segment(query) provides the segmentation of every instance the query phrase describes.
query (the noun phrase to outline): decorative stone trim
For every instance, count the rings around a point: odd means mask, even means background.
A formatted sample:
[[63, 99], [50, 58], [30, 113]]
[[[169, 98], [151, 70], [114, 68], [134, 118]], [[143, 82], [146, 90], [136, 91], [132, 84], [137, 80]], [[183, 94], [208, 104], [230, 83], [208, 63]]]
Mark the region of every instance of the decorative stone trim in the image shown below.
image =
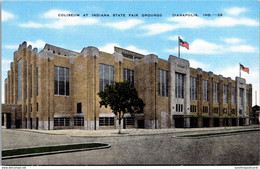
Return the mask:
[[146, 55], [144, 58], [145, 63], [158, 63], [158, 56], [154, 54], [148, 54], [150, 55]]
[[111, 113], [101, 113], [100, 112], [99, 117], [115, 117], [115, 114]]
[[85, 54], [83, 56], [83, 57], [87, 57], [90, 56], [95, 57], [93, 56], [99, 57], [99, 52], [98, 48], [90, 46], [91, 47], [84, 48], [81, 53]]
[[122, 64], [123, 60], [123, 56], [122, 53], [118, 52], [116, 52], [113, 54], [115, 57], [115, 62], [121, 62]]

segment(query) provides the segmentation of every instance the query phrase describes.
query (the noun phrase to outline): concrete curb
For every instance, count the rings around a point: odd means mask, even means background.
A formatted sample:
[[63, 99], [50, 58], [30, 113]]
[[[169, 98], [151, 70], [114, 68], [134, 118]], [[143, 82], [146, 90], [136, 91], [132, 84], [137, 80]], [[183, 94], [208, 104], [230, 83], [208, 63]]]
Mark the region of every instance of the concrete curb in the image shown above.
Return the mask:
[[[64, 153], [77, 152], [82, 151], [86, 151], [102, 149], [110, 148], [111, 146], [110, 144], [104, 143], [100, 143], [103, 144], [107, 144], [104, 146], [89, 148], [76, 149], [66, 150], [58, 151], [48, 152], [38, 153], [28, 154], [18, 155], [2, 157], [2, 160], [4, 160], [16, 158], [22, 158], [38, 156], [46, 155], [50, 155]], [[67, 144], [57, 145], [55, 146], [74, 145], [80, 144], [82, 143], [78, 143], [76, 144]], [[1, 151], [10, 150], [16, 150], [14, 149], [6, 149], [4, 150]], [[27, 147], [30, 148], [38, 148], [38, 145], [37, 147]], [[86, 143], [89, 144], [96, 144], [94, 143]], [[23, 148], [15, 148], [18, 149], [23, 149]], [[43, 147], [44, 146], [39, 146], [39, 147]], [[27, 148], [24, 148], [24, 150], [25, 149]]]
[[[137, 134], [132, 134], [116, 135], [100, 135], [96, 136], [78, 135], [79, 136], [75, 135], [71, 135], [70, 137], [88, 138], [92, 138], [107, 137], [121, 137], [138, 136], [145, 136], [162, 135], [167, 135], [179, 133], [196, 132], [202, 131], [205, 132], [212, 131], [216, 131], [216, 129], [212, 130], [213, 129], [209, 129], [207, 130], [199, 130], [183, 131], [176, 131], [160, 133], [153, 133], [141, 134], [143, 133]], [[230, 132], [234, 131], [232, 130], [239, 131], [241, 130], [236, 130], [233, 128], [229, 128], [225, 129], [220, 129], [226, 131], [232, 131]], [[252, 127], [252, 129], [258, 128], [256, 127]], [[245, 128], [239, 128], [242, 129], [247, 129]]]
[[50, 135], [65, 135], [67, 134], [62, 134], [52, 133], [48, 133], [40, 132], [32, 130], [27, 130], [19, 129], [15, 131], [21, 131], [33, 133], [36, 133]]
[[[228, 136], [235, 135], [244, 134], [248, 134], [248, 132], [259, 132], [260, 130], [258, 131], [253, 130], [245, 131], [247, 130], [243, 131], [242, 131], [238, 133], [229, 133], [229, 132], [221, 134], [221, 133], [216, 135], [202, 136], [190, 137], [186, 136], [188, 137], [176, 136], [172, 136], [172, 138], [181, 139], [197, 139], [208, 138], [215, 137]], [[212, 134], [211, 133], [208, 133], [208, 134]], [[216, 133], [212, 133], [213, 134], [214, 134]]]

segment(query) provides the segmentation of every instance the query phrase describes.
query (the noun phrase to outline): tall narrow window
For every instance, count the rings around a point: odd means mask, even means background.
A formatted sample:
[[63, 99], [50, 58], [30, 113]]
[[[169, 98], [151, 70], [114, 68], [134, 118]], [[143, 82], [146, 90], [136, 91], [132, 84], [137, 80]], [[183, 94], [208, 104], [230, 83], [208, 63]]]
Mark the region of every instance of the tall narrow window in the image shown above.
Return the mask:
[[217, 83], [213, 83], [213, 90], [214, 90], [213, 94], [214, 102], [218, 103], [219, 101], [218, 94], [219, 88], [219, 84]]
[[193, 77], [190, 77], [190, 92], [191, 100], [197, 100], [197, 78]]
[[223, 90], [223, 100], [224, 104], [227, 104], [228, 102], [228, 95], [227, 97], [228, 91], [228, 86], [226, 85], [224, 85]]
[[36, 88], [37, 95], [38, 97], [39, 91], [39, 69], [37, 66], [36, 71], [36, 87], [37, 89]]
[[230, 88], [232, 89], [232, 104], [236, 104], [236, 92], [235, 87]]
[[158, 81], [159, 81], [158, 86], [158, 92], [159, 96], [168, 97], [168, 71], [163, 70], [159, 69], [158, 76], [159, 74]]
[[64, 69], [59, 67], [59, 87], [58, 85], [59, 89], [59, 95], [65, 95], [65, 73]]
[[20, 59], [17, 64], [18, 64], [18, 102], [21, 102], [22, 100], [22, 59]]
[[133, 86], [134, 84], [134, 71], [129, 69], [125, 69], [124, 67], [124, 81], [128, 81], [128, 82], [132, 83]]
[[184, 98], [184, 75], [179, 73], [175, 73], [175, 94], [176, 98]]
[[99, 69], [100, 68], [99, 72], [100, 78], [99, 77], [100, 83], [100, 91], [103, 91], [106, 87], [108, 85], [114, 84], [114, 66], [104, 65], [106, 64], [100, 64], [100, 65]]
[[54, 91], [55, 95], [67, 95], [68, 97], [69, 93], [69, 69], [67, 68], [55, 66], [55, 70], [54, 85]]
[[244, 102], [243, 97], [244, 99], [244, 89], [243, 88], [239, 88], [239, 95], [240, 105], [243, 106], [244, 106]]
[[208, 97], [208, 80], [203, 80], [203, 101], [208, 101], [209, 100]]
[[69, 69], [65, 68], [65, 80], [66, 78], [65, 82], [66, 90], [66, 95], [69, 96], [69, 90], [70, 92], [69, 87]]

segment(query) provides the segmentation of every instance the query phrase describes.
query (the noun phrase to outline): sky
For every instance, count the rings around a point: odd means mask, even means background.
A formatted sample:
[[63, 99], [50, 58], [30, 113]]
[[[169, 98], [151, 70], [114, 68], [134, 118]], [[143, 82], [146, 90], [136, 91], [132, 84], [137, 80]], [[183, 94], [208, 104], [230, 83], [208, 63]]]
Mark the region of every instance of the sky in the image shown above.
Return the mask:
[[[215, 74], [219, 74], [234, 79], [239, 75], [239, 62], [249, 69], [250, 73], [241, 72], [241, 76], [247, 80], [245, 82], [253, 84], [253, 105], [255, 105], [255, 91], [257, 91], [257, 104], [259, 105], [260, 98], [259, 83], [259, 0], [253, 0], [244, 1], [236, 0], [200, 0], [194, 1], [185, 0], [181, 1], [173, 0], [171, 1], [77, 1], [72, 2], [66, 1], [6, 1], [2, 2], [2, 30], [1, 34], [2, 42], [2, 91], [4, 91], [4, 80], [7, 76], [7, 72], [10, 68], [10, 63], [13, 59], [13, 54], [18, 48], [19, 44], [25, 41], [34, 48], [37, 47], [38, 51], [42, 50], [46, 43], [67, 49], [79, 52], [85, 47], [90, 46], [98, 47], [100, 51], [104, 51], [110, 53], [114, 53], [114, 45], [123, 48], [143, 54], [155, 54], [160, 58], [168, 60], [170, 54], [178, 57], [178, 35], [184, 41], [189, 42], [189, 50], [182, 47], [180, 49], [181, 57], [190, 61], [191, 68], [201, 68], [205, 71], [211, 71]], [[68, 17], [67, 14], [79, 14], [79, 16]], [[4, 92], [2, 92], [2, 102], [4, 102]], [[99, 16], [103, 14], [110, 16]], [[181, 14], [186, 16], [178, 16]]]

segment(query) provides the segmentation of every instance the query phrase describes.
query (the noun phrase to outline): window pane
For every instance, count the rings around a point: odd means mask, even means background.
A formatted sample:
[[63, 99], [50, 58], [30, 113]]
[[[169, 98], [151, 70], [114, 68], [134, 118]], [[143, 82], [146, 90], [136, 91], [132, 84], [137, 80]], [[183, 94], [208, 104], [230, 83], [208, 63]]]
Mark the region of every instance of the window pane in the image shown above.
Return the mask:
[[104, 90], [108, 84], [109, 86], [109, 66], [105, 65], [104, 66]]
[[69, 96], [70, 87], [69, 84], [69, 69], [67, 68], [65, 68], [66, 72], [66, 95]]
[[110, 84], [109, 82], [110, 86], [112, 84], [114, 84], [114, 66], [109, 66], [110, 68]]
[[124, 75], [124, 81], [127, 81], [127, 69], [123, 69], [123, 74], [124, 72], [123, 77]]
[[162, 85], [162, 96], [165, 96], [165, 71], [161, 71], [161, 75], [162, 79], [161, 83]]
[[103, 72], [103, 66], [105, 65], [101, 64], [99, 66], [99, 77], [100, 85], [99, 83], [100, 89], [100, 91], [103, 91], [104, 87], [103, 89], [103, 81], [104, 83], [103, 78], [104, 78], [103, 75], [104, 75]]
[[131, 82], [134, 86], [134, 71], [132, 69], [131, 74], [132, 72], [131, 81]]
[[54, 69], [55, 69], [54, 85], [54, 94], [56, 94], [57, 96], [58, 92], [58, 82], [59, 78], [58, 80], [58, 75], [59, 71], [58, 73], [58, 68], [56, 65]]
[[60, 67], [59, 68], [59, 95], [64, 95], [65, 93], [65, 73], [64, 68]]

